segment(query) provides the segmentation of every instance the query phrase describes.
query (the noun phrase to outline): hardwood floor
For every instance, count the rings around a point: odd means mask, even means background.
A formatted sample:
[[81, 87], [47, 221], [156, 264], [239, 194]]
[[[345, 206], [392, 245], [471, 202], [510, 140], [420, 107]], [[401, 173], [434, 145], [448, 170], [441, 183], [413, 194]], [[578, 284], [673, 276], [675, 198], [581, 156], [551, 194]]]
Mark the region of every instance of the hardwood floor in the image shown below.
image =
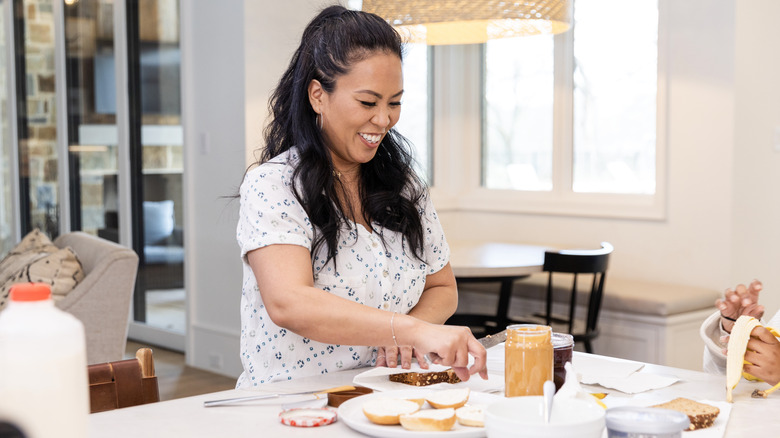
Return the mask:
[[146, 345], [128, 340], [125, 354], [125, 358], [133, 358], [137, 349], [144, 347], [152, 348], [156, 375], [158, 379], [158, 384], [161, 401], [168, 400], [235, 388], [236, 378], [228, 377], [186, 366], [183, 353], [174, 352], [158, 347]]

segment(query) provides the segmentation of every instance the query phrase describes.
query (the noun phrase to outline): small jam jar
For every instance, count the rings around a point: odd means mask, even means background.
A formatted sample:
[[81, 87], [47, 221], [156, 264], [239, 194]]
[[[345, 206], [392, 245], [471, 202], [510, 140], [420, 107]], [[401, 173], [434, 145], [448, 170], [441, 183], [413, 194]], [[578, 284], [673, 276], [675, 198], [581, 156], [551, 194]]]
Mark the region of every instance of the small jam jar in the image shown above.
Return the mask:
[[564, 382], [566, 377], [565, 364], [572, 361], [572, 354], [574, 343], [574, 339], [571, 334], [561, 333], [552, 333], [552, 342], [554, 350], [554, 381], [557, 392], [560, 389]]

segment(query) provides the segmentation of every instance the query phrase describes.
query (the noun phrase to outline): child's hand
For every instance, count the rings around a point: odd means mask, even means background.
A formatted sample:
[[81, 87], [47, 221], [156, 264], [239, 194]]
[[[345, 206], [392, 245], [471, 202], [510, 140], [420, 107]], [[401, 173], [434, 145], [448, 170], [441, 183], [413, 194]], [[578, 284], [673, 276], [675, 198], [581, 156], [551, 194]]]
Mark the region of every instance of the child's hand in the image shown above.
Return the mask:
[[718, 299], [715, 304], [721, 314], [721, 322], [725, 331], [730, 333], [736, 319], [742, 315], [747, 315], [759, 319], [764, 315], [764, 307], [758, 304], [759, 294], [763, 287], [760, 281], [754, 280], [747, 287], [742, 284], [737, 285], [736, 290], [727, 289], [724, 299]]
[[780, 381], [780, 341], [764, 327], [757, 327], [752, 331], [750, 340], [748, 341], [747, 350], [744, 357], [744, 360], [751, 363], [743, 366], [744, 371], [774, 386]]

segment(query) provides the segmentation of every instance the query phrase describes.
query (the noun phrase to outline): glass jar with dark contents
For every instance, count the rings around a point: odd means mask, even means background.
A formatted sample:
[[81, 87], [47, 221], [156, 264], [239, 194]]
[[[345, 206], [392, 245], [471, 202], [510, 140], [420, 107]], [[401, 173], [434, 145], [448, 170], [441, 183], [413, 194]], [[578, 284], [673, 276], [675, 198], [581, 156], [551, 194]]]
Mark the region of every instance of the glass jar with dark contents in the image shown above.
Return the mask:
[[554, 364], [553, 379], [555, 384], [556, 390], [559, 390], [565, 381], [566, 373], [564, 366], [566, 362], [571, 362], [572, 358], [572, 354], [574, 343], [573, 335], [562, 333], [552, 333], [552, 342], [554, 350]]

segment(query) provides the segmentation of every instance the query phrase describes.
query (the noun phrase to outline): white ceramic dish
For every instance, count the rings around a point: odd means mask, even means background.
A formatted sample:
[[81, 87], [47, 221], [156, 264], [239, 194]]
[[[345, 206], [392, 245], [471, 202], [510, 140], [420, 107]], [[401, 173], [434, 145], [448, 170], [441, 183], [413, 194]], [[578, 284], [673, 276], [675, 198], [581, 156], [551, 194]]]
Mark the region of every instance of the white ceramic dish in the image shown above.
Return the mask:
[[[456, 423], [452, 430], [445, 432], [432, 432], [410, 431], [403, 429], [400, 425], [384, 426], [371, 423], [362, 412], [362, 405], [367, 401], [379, 398], [424, 398], [425, 394], [436, 389], [415, 388], [403, 390], [374, 393], [354, 398], [347, 401], [338, 408], [338, 421], [342, 421], [354, 430], [374, 437], [387, 438], [428, 438], [432, 437], [475, 438], [485, 437], [487, 431], [483, 428], [462, 426]], [[477, 404], [488, 405], [504, 399], [502, 396], [472, 391], [470, 395], [468, 404]], [[422, 409], [430, 409], [426, 402]]]
[[539, 396], [505, 398], [488, 406], [485, 412], [485, 429], [488, 437], [504, 438], [508, 437], [531, 438], [543, 437], [550, 438], [602, 438], [605, 427], [605, 410], [596, 404], [576, 399], [555, 400], [553, 407], [550, 422], [545, 424], [543, 413], [543, 397]]

